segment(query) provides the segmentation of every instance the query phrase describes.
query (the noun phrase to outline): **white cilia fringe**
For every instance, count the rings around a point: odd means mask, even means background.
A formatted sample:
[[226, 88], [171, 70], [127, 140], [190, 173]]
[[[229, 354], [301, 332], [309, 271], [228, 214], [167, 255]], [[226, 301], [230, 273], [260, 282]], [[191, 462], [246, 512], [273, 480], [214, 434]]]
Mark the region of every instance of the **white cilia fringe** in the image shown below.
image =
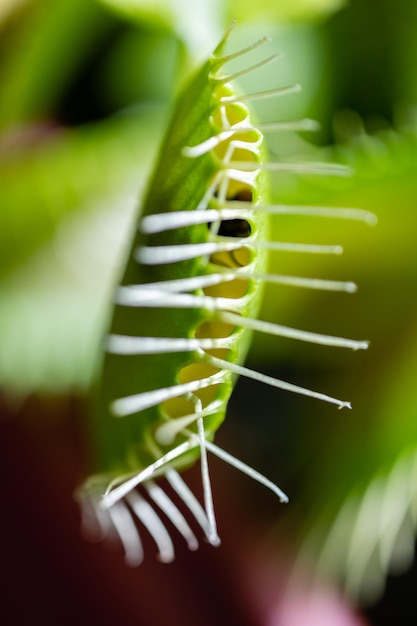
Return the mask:
[[[226, 408], [228, 398], [219, 398], [214, 391], [222, 385], [230, 385], [235, 375], [241, 375], [272, 386], [335, 404], [339, 408], [349, 408], [351, 403], [253, 371], [232, 360], [230, 356], [244, 333], [249, 330], [325, 345], [359, 350], [367, 348], [369, 343], [295, 329], [257, 319], [246, 314], [251, 295], [248, 285], [267, 283], [350, 293], [356, 290], [354, 283], [264, 273], [257, 265], [257, 258], [268, 251], [313, 254], [341, 254], [341, 246], [269, 241], [259, 237], [258, 220], [269, 216], [288, 215], [355, 220], [368, 224], [376, 222], [373, 214], [352, 208], [332, 208], [317, 206], [291, 206], [270, 204], [256, 200], [257, 182], [265, 170], [340, 176], [350, 175], [349, 169], [338, 165], [323, 163], [266, 163], [261, 160], [262, 132], [313, 130], [318, 126], [311, 120], [297, 120], [253, 126], [245, 101], [282, 96], [299, 90], [299, 85], [240, 96], [235, 95], [229, 85], [229, 81], [279, 58], [274, 56], [233, 75], [224, 75], [220, 69], [229, 61], [248, 52], [265, 41], [261, 41], [229, 57], [213, 58], [209, 78], [213, 85], [216, 103], [212, 117], [213, 135], [196, 145], [183, 147], [182, 158], [194, 161], [210, 156], [216, 165], [216, 171], [193, 211], [184, 210], [147, 214], [139, 222], [139, 230], [147, 242], [133, 250], [134, 260], [144, 267], [155, 268], [202, 260], [206, 267], [194, 276], [168, 274], [166, 278], [142, 284], [123, 284], [116, 292], [115, 303], [117, 307], [141, 310], [202, 310], [206, 321], [189, 336], [140, 336], [115, 332], [108, 337], [106, 347], [108, 354], [128, 356], [188, 353], [193, 374], [170, 385], [116, 398], [109, 407], [114, 419], [127, 419], [143, 411], [180, 399], [186, 400], [191, 408], [171, 416], [165, 408], [147, 443], [154, 460], [141, 470], [113, 478], [105, 475], [94, 477], [79, 491], [85, 532], [119, 537], [129, 565], [138, 565], [144, 557], [137, 522], [147, 529], [154, 541], [161, 561], [168, 562], [174, 559], [174, 547], [169, 528], [175, 530], [193, 551], [198, 547], [198, 540], [190, 525], [196, 521], [211, 545], [219, 545], [208, 465], [208, 453], [215, 455], [270, 489], [284, 503], [289, 499], [274, 483], [212, 443], [213, 431], [207, 431], [207, 420]], [[175, 468], [182, 458], [197, 450], [200, 457], [204, 506], [200, 504]], [[207, 241], [167, 244], [164, 236], [162, 245], [148, 244], [146, 238], [201, 225], [208, 226]], [[166, 478], [172, 498], [154, 480], [161, 475]], [[204, 402], [202, 393], [211, 389], [214, 395]], [[209, 333], [201, 332], [204, 325], [209, 327]]]

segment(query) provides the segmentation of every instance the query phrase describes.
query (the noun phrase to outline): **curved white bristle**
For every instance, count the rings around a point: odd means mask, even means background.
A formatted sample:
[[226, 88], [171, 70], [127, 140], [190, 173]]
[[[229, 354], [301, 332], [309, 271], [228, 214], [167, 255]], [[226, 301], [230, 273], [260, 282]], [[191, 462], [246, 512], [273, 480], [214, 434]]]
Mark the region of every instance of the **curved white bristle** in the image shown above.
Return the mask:
[[191, 244], [156, 246], [149, 247], [145, 246], [141, 247], [136, 250], [135, 259], [140, 263], [147, 265], [159, 265], [178, 262], [212, 254], [223, 251], [231, 251], [241, 247], [241, 243], [236, 241], [226, 244], [221, 244], [217, 242], [208, 242], [196, 244]]
[[79, 502], [81, 510], [81, 530], [84, 537], [91, 541], [102, 540], [114, 531], [114, 527], [109, 516], [107, 511], [102, 510], [97, 506], [98, 502], [98, 498], [94, 495], [84, 494], [77, 499]]
[[208, 184], [207, 189], [202, 198], [196, 207], [195, 212], [205, 211], [210, 203], [217, 194], [217, 190], [220, 182], [222, 178], [222, 172], [217, 172], [214, 176], [212, 182]]
[[334, 176], [347, 177], [353, 175], [353, 169], [349, 166], [332, 163], [310, 162], [299, 163], [281, 162], [266, 162], [244, 161], [222, 161], [223, 170], [229, 172], [230, 169], [248, 172], [254, 172], [262, 170], [266, 170], [276, 172], [282, 172], [306, 174], [317, 175]]
[[367, 349], [370, 343], [366, 341], [360, 341], [326, 335], [318, 333], [296, 329], [264, 321], [246, 317], [227, 312], [223, 312], [219, 314], [219, 319], [224, 322], [250, 329], [256, 331], [279, 336], [328, 346], [349, 348], [354, 350]]
[[357, 285], [349, 281], [338, 281], [294, 276], [253, 272], [245, 271], [245, 267], [242, 272], [240, 269], [230, 276], [231, 272], [224, 273], [224, 281], [233, 279], [252, 280], [265, 283], [269, 283], [294, 287], [337, 292], [354, 293], [357, 291]]
[[[410, 562], [412, 558], [406, 557], [413, 554], [414, 544], [414, 534], [412, 528], [413, 524], [411, 520], [410, 501], [415, 492], [414, 484], [410, 475], [410, 459], [402, 457], [396, 462], [386, 481], [384, 494], [381, 504], [380, 525], [381, 541], [379, 549], [380, 560], [384, 573], [387, 572], [396, 555], [400, 562]], [[409, 532], [405, 530], [404, 524], [409, 518]], [[406, 544], [405, 551], [402, 549], [398, 550], [399, 546]]]
[[153, 538], [157, 546], [159, 553], [159, 557], [162, 562], [168, 563], [174, 561], [175, 553], [173, 543], [164, 525], [157, 514], [146, 500], [135, 491], [131, 491], [126, 497], [130, 506], [139, 520], [146, 528]]
[[[367, 566], [376, 550], [379, 536], [375, 526], [375, 519], [380, 520], [381, 511], [380, 508], [383, 501], [384, 493], [384, 482], [381, 476], [377, 476], [371, 483], [366, 490], [359, 507], [359, 510], [351, 531], [351, 535], [348, 548], [347, 561], [352, 568], [346, 582], [346, 590], [351, 598], [358, 599], [360, 589], [363, 583]], [[379, 584], [382, 584], [382, 577], [380, 576]]]
[[[122, 285], [116, 292], [115, 303], [120, 306], [162, 309], [201, 309], [204, 321], [213, 322], [212, 336], [222, 323], [232, 328], [228, 337], [160, 337], [111, 334], [107, 339], [107, 352], [118, 355], [149, 355], [169, 353], [195, 353], [189, 365], [216, 371], [211, 376], [118, 398], [109, 405], [114, 417], [135, 415], [161, 404], [160, 419], [149, 432], [149, 448], [155, 461], [135, 474], [120, 476], [108, 483], [103, 497], [95, 503], [96, 519], [104, 535], [116, 531], [124, 547], [126, 562], [136, 566], [143, 560], [143, 547], [133, 516], [138, 519], [155, 541], [161, 561], [168, 562], [174, 560], [174, 546], [161, 512], [185, 539], [191, 550], [198, 548], [197, 538], [177, 506], [152, 479], [163, 474], [179, 498], [190, 511], [212, 545], [219, 545], [208, 462], [208, 451], [268, 488], [283, 502], [289, 501], [287, 495], [269, 479], [206, 439], [204, 418], [223, 410], [227, 400], [216, 399], [204, 407], [198, 392], [223, 383], [229, 384], [238, 375], [284, 390], [321, 400], [343, 408], [351, 408], [351, 403], [268, 376], [209, 353], [214, 350], [231, 348], [243, 329], [330, 346], [366, 350], [368, 343], [306, 331], [246, 317], [245, 306], [251, 296], [251, 287], [240, 297], [214, 297], [203, 292], [205, 288], [235, 281], [264, 282], [307, 288], [349, 292], [357, 291], [355, 283], [255, 272], [257, 250], [318, 254], [342, 254], [342, 246], [258, 240], [257, 215], [294, 215], [355, 220], [374, 225], [376, 218], [372, 213], [360, 209], [267, 204], [227, 199], [235, 189], [251, 190], [255, 199], [261, 171], [330, 176], [351, 176], [351, 167], [334, 163], [308, 162], [261, 162], [259, 149], [264, 133], [285, 131], [296, 132], [315, 131], [321, 128], [317, 122], [308, 118], [252, 125], [246, 102], [288, 95], [302, 90], [299, 84], [242, 95], [220, 95], [232, 91], [222, 86], [282, 57], [276, 54], [234, 73], [224, 74], [220, 69], [224, 64], [250, 52], [268, 40], [264, 38], [231, 55], [211, 59], [212, 69], [208, 79], [215, 82], [213, 94], [216, 99], [208, 122], [212, 125], [213, 135], [198, 144], [184, 147], [181, 154], [193, 160], [211, 153], [214, 170], [194, 211], [175, 211], [144, 216], [139, 223], [141, 233], [149, 235], [205, 224], [208, 242], [136, 247], [134, 259], [144, 266], [159, 266], [199, 259], [205, 261], [207, 274], [137, 285]], [[173, 467], [186, 455], [184, 462], [198, 457], [199, 450], [204, 508]], [[163, 402], [182, 397], [191, 404], [191, 413], [174, 418], [166, 411]], [[234, 237], [221, 235], [220, 224], [229, 220], [247, 220], [248, 229]], [[157, 445], [173, 446], [178, 434], [182, 442], [164, 454]], [[237, 250], [249, 251], [247, 264], [242, 265]], [[134, 490], [139, 484], [146, 490], [151, 503]], [[91, 525], [94, 516], [86, 508], [84, 516]], [[235, 119], [233, 103], [239, 103], [239, 121]], [[229, 253], [231, 269], [224, 260], [223, 253]], [[199, 263], [192, 263], [196, 271], [201, 271]], [[389, 548], [380, 554], [387, 560]]]
[[[294, 287], [328, 291], [332, 291], [350, 293], [355, 293], [357, 290], [357, 286], [355, 283], [347, 281], [339, 281], [283, 275], [252, 273], [250, 277], [254, 280], [263, 282], [272, 283]], [[245, 277], [245, 275], [240, 273], [237, 277]], [[246, 277], [249, 278], [249, 273]]]
[[[318, 121], [308, 118], [300, 119], [275, 122], [268, 122], [256, 124], [256, 126], [250, 125], [248, 126], [242, 125], [231, 130], [230, 127], [224, 128], [218, 135], [214, 135], [211, 142], [210, 139], [195, 146], [183, 149], [183, 154], [190, 157], [199, 156], [209, 151], [207, 146], [215, 147], [232, 136], [236, 136], [250, 132], [266, 133], [267, 132], [285, 132], [289, 131], [302, 132], [317, 132], [322, 127]], [[253, 142], [244, 140], [245, 142], [245, 148], [248, 149]], [[227, 133], [230, 137], [225, 137]]]
[[[116, 295], [116, 303], [121, 306], [151, 308], [174, 308], [179, 309], [194, 308], [201, 308], [207, 311], [216, 312], [224, 310], [239, 312], [247, 296], [238, 299], [195, 295], [181, 292], [197, 289], [196, 284], [194, 280], [188, 287], [186, 283], [172, 286], [166, 289], [162, 282], [160, 290], [141, 290], [138, 286], [126, 287]], [[312, 289], [353, 293], [357, 290], [354, 283], [267, 274], [228, 272], [225, 274], [218, 274], [215, 281], [204, 281], [202, 276], [198, 282], [199, 288], [236, 280], [251, 280]], [[133, 354], [135, 349], [142, 350], [135, 353], [152, 353], [152, 338], [135, 338], [133, 343], [129, 344], [129, 339], [112, 339], [108, 345], [108, 351], [115, 353]], [[198, 345], [192, 341], [188, 342], [179, 338], [172, 338], [172, 344], [166, 343], [170, 338], [161, 338], [155, 344], [155, 350], [162, 352], [188, 351], [198, 349]], [[223, 344], [217, 339], [217, 344], [211, 347], [223, 347], [228, 344], [226, 337]], [[209, 343], [204, 343], [201, 347], [209, 349]], [[140, 343], [141, 339], [150, 340], [145, 342], [142, 347]]]
[[[220, 541], [217, 530], [216, 518], [215, 517], [211, 483], [209, 472], [204, 425], [203, 418], [199, 417], [197, 421], [198, 437], [200, 449], [200, 462], [203, 490], [203, 494], [206, 514], [208, 522], [208, 536], [209, 542], [213, 545], [218, 545]], [[201, 410], [201, 402], [199, 399], [198, 402], [199, 410]]]
[[[304, 131], [318, 131], [321, 125], [315, 120], [305, 118], [303, 119], [291, 120], [279, 122], [273, 122], [247, 126], [243, 124], [238, 126], [228, 126], [223, 128], [221, 132], [194, 146], [187, 146], [182, 149], [182, 155], [193, 159], [209, 152], [222, 143], [236, 136], [237, 137], [241, 134], [245, 134], [249, 132], [258, 133], [259, 141], [261, 138], [261, 132]], [[231, 142], [230, 147], [232, 152], [239, 147], [247, 150], [254, 151], [255, 144], [254, 140], [246, 141], [248, 140], [236, 140]], [[226, 157], [224, 162], [230, 162]]]
[[184, 309], [190, 308], [195, 309], [199, 308], [213, 312], [226, 308], [235, 311], [239, 311], [242, 305], [248, 297], [244, 295], [241, 299], [214, 297], [204, 295], [200, 296], [186, 293], [168, 293], [163, 291], [146, 293], [145, 299], [140, 291], [136, 294], [132, 293], [122, 301], [118, 300], [117, 305], [142, 308], [161, 308]]
[[141, 221], [140, 226], [140, 230], [145, 234], [153, 234], [167, 231], [168, 230], [217, 221], [219, 219], [233, 219], [244, 214], [245, 209], [233, 208], [231, 209], [209, 209], [202, 211], [181, 211], [165, 214], [155, 214], [144, 217]]
[[135, 288], [125, 288], [127, 287], [120, 288], [116, 291], [114, 300], [116, 304], [123, 306], [135, 306], [152, 307], [154, 302], [166, 296], [167, 298], [166, 302], [168, 302], [168, 298], [174, 299], [177, 296], [171, 295], [157, 287], [146, 289], [142, 289], [140, 285]]
[[288, 497], [277, 485], [255, 470], [235, 457], [226, 452], [210, 441], [206, 441], [206, 446], [209, 451], [232, 466], [261, 484], [265, 486], [278, 496], [281, 502], [286, 503], [290, 500]]
[[228, 74], [224, 76], [218, 77], [214, 73], [210, 75], [211, 78], [220, 84], [225, 84], [233, 81], [273, 62], [284, 57], [282, 53], [278, 53], [268, 57], [257, 63], [233, 74]]
[[330, 254], [341, 255], [343, 250], [341, 246], [337, 245], [322, 245], [286, 242], [275, 242], [254, 240], [249, 238], [239, 239], [237, 242], [235, 238], [231, 241], [217, 241], [194, 244], [182, 244], [176, 245], [154, 246], [150, 247], [144, 246], [137, 249], [135, 255], [135, 259], [140, 263], [146, 265], [159, 265], [179, 262], [196, 258], [203, 256], [207, 256], [222, 252], [231, 252], [242, 248], [265, 249], [276, 251], [316, 254]]
[[[235, 130], [234, 135], [227, 145], [227, 149], [225, 152], [224, 159], [228, 161], [231, 160], [236, 150], [241, 149], [247, 153], [254, 155], [256, 157], [258, 153], [259, 147], [262, 143], [263, 139], [262, 133], [256, 127], [242, 125], [242, 126]], [[250, 139], [247, 138], [247, 133], [250, 133]], [[243, 137], [239, 138], [239, 135], [243, 135]]]
[[139, 355], [184, 352], [192, 352], [200, 349], [207, 350], [225, 347], [231, 342], [230, 338], [209, 339], [203, 338], [199, 339], [195, 338], [176, 338], [146, 337], [119, 335], [112, 334], [108, 336], [106, 349], [109, 353], [123, 355]]
[[114, 526], [125, 551], [125, 559], [127, 564], [133, 567], [140, 565], [143, 561], [144, 555], [142, 544], [138, 531], [132, 519], [131, 513], [123, 502], [118, 502], [112, 507], [108, 509], [108, 513]]
[[194, 412], [165, 422], [155, 430], [155, 440], [160, 444], [166, 446], [172, 444], [176, 436], [194, 422], [200, 417], [200, 412]]
[[182, 151], [183, 156], [191, 158], [196, 158], [211, 151], [212, 150], [223, 142], [231, 138], [239, 129], [226, 129], [217, 135], [212, 136], [206, 140], [194, 146], [184, 147]]
[[178, 211], [166, 214], [153, 214], [145, 217], [141, 220], [139, 228], [145, 234], [154, 234], [178, 228], [224, 220], [246, 219], [249, 211], [252, 216], [258, 213], [266, 213], [272, 215], [287, 215], [317, 217], [335, 219], [340, 219], [364, 222], [369, 225], [374, 225], [378, 222], [376, 215], [369, 211], [360, 209], [343, 207], [324, 207], [269, 204], [254, 205], [249, 202], [227, 201], [219, 204], [219, 208], [193, 212], [189, 211]]
[[262, 123], [257, 125], [257, 129], [263, 133], [287, 131], [302, 132], [317, 132], [322, 128], [318, 121], [308, 118], [301, 119], [278, 122]]
[[112, 542], [116, 542], [119, 537], [119, 535], [111, 517], [108, 510], [104, 509], [100, 506], [101, 501], [102, 487], [98, 492], [90, 492], [92, 497], [91, 498], [100, 527], [101, 531], [101, 536], [97, 538], [101, 540], [106, 539]]
[[193, 551], [198, 548], [198, 541], [194, 533], [183, 515], [178, 508], [167, 495], [163, 489], [158, 484], [151, 480], [149, 480], [144, 485], [150, 497], [154, 502], [163, 512], [186, 541], [189, 549]]
[[208, 191], [203, 197], [196, 210], [205, 210], [210, 203], [213, 202], [216, 195], [220, 202], [226, 202], [228, 188], [231, 181], [252, 187], [256, 184], [259, 174], [259, 170], [247, 171], [236, 169], [225, 168], [218, 171], [214, 177], [213, 182]]
[[340, 400], [322, 393], [311, 390], [265, 375], [261, 373], [207, 354], [203, 352], [201, 356], [204, 361], [216, 367], [223, 368], [231, 372], [281, 389], [328, 402], [336, 405], [340, 408], [347, 408], [351, 409], [351, 403]]
[[[244, 126], [246, 125], [232, 126], [228, 125], [218, 134], [212, 136], [206, 140], [194, 146], [189, 146], [182, 149], [182, 155], [193, 159], [209, 152], [222, 143], [232, 138], [250, 132], [258, 136], [257, 142], [262, 139], [261, 126]], [[266, 124], [272, 130], [288, 130], [287, 124], [293, 125], [300, 124], [303, 126], [310, 126], [313, 120], [299, 120], [287, 122]], [[249, 141], [236, 139], [231, 142], [229, 147], [232, 152], [238, 147], [254, 152], [257, 143], [252, 139]]]
[[[206, 513], [200, 503], [181, 477], [178, 472], [172, 469], [168, 469], [166, 473], [166, 477], [172, 487], [194, 516], [194, 517], [203, 530], [209, 542], [213, 545], [217, 546], [221, 543], [219, 537], [214, 537], [210, 535], [209, 522]], [[198, 439], [194, 437], [194, 445], [198, 445]]]
[[121, 304], [131, 302], [140, 298], [143, 291], [155, 291], [169, 293], [187, 292], [235, 280], [245, 280], [252, 279], [261, 282], [271, 283], [295, 287], [331, 291], [339, 291], [349, 293], [355, 293], [358, 287], [354, 282], [329, 280], [314, 278], [252, 272], [248, 271], [246, 267], [237, 270], [229, 270], [219, 273], [208, 274], [182, 279], [175, 279], [146, 284], [130, 285], [119, 287], [116, 293], [116, 302]]
[[316, 217], [349, 220], [363, 222], [369, 225], [375, 225], [377, 222], [377, 216], [373, 213], [369, 211], [361, 209], [346, 207], [326, 207], [318, 206], [296, 205], [266, 204], [261, 204], [254, 206], [252, 202], [230, 201], [226, 201], [218, 204], [220, 212], [223, 208], [239, 210], [246, 209], [250, 211], [260, 212], [264, 212], [271, 215], [287, 215]]
[[[331, 245], [311, 244], [284, 242], [254, 241], [247, 246], [257, 249], [265, 249], [275, 251], [292, 252], [296, 253], [341, 255], [343, 252], [342, 246], [338, 245]], [[245, 244], [244, 241], [240, 243], [242, 248]]]
[[213, 64], [216, 68], [222, 66], [228, 62], [240, 57], [265, 44], [266, 43], [272, 40], [268, 37], [263, 37], [252, 44], [236, 52], [226, 56], [222, 57], [215, 57]]
[[181, 279], [175, 279], [150, 283], [131, 285], [126, 285], [122, 286], [117, 289], [117, 300], [129, 300], [130, 297], [139, 295], [142, 291], [149, 292], [159, 292], [172, 293], [192, 291], [206, 287], [216, 285], [226, 280], [234, 280], [235, 274], [231, 272], [223, 273], [207, 274]]
[[[100, 506], [105, 509], [111, 510], [111, 508], [131, 491], [140, 484], [151, 478], [163, 467], [192, 449], [198, 446], [198, 440], [191, 439], [173, 448], [167, 453], [163, 455], [153, 463], [138, 473], [120, 483], [115, 488], [111, 482], [100, 502]], [[166, 475], [169, 473], [167, 469]]]
[[[249, 153], [256, 155], [257, 154], [258, 146], [262, 137], [262, 135], [257, 130], [258, 137], [256, 141], [248, 141], [244, 139], [240, 139], [236, 138], [232, 139], [228, 144], [223, 159], [222, 163], [229, 163], [232, 161], [235, 151], [240, 149]], [[243, 130], [244, 133], [248, 132], [248, 128]], [[254, 129], [250, 129], [250, 133], [254, 133]], [[238, 136], [238, 132], [234, 134]]]
[[221, 372], [217, 372], [211, 376], [204, 378], [172, 386], [132, 395], [115, 400], [110, 405], [110, 412], [117, 417], [122, 417], [140, 412], [146, 409], [159, 404], [167, 400], [200, 390], [220, 382], [220, 380], [225, 374]]
[[278, 97], [300, 92], [302, 91], [301, 85], [297, 83], [286, 87], [282, 87], [271, 90], [253, 93], [238, 95], [234, 95], [222, 96], [219, 101], [223, 104], [235, 103], [264, 99], [274, 97]]

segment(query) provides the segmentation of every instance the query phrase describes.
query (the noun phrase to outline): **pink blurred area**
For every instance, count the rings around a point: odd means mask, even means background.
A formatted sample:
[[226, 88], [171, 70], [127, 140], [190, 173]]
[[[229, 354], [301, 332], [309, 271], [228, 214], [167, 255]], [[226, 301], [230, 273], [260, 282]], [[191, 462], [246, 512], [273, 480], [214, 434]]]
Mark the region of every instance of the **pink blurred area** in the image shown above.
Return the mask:
[[332, 590], [320, 589], [309, 590], [301, 589], [286, 596], [274, 607], [266, 622], [265, 626], [367, 626], [367, 623], [350, 608], [344, 599]]

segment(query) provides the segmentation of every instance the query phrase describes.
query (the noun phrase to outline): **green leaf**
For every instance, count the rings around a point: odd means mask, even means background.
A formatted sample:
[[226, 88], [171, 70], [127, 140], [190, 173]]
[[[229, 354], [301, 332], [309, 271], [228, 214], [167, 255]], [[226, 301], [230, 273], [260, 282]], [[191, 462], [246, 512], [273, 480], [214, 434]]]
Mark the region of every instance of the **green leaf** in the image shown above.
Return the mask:
[[137, 197], [143, 185], [155, 154], [157, 138], [163, 125], [159, 111], [150, 111], [139, 116], [122, 117], [82, 129], [59, 134], [51, 143], [46, 142], [30, 155], [26, 154], [3, 166], [3, 210], [1, 214], [3, 236], [0, 291], [0, 333], [3, 339], [0, 348], [0, 382], [10, 391], [27, 393], [31, 391], [65, 392], [74, 388], [86, 388], [92, 381], [109, 304], [111, 291], [129, 234], [130, 223], [137, 210]]
[[184, 0], [99, 0], [106, 6], [130, 20], [134, 21], [146, 21], [152, 24], [173, 31], [186, 45], [194, 60], [197, 58], [202, 60], [214, 46], [221, 37], [224, 27], [224, 4], [219, 0], [196, 0], [191, 3]]
[[0, 51], [2, 63], [0, 69], [1, 92], [0, 105], [0, 131], [15, 126], [35, 120], [50, 119], [54, 107], [61, 98], [71, 80], [95, 46], [107, 36], [113, 25], [109, 17], [96, 3], [89, 0], [43, 0], [33, 2], [23, 11], [20, 19], [11, 34], [5, 33]]

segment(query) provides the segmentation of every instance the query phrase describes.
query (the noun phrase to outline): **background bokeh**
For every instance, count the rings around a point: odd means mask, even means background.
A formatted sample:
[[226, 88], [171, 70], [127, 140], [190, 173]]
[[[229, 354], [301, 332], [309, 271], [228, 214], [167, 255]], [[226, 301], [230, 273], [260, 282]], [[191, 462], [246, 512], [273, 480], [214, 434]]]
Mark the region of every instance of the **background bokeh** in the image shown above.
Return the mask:
[[[1, 390], [0, 457], [4, 489], [0, 507], [0, 550], [6, 598], [2, 623], [19, 624], [37, 618], [45, 624], [255, 624], [273, 626], [413, 623], [417, 616], [413, 562], [417, 508], [417, 408], [415, 379], [417, 355], [417, 214], [417, 77], [417, 6], [413, 0], [338, 0], [260, 0], [256, 2], [108, 0], [9, 0], [0, 4], [0, 386]], [[222, 547], [203, 546], [197, 554], [178, 547], [178, 561], [167, 567], [154, 560], [152, 545], [142, 568], [129, 571], [121, 553], [85, 542], [79, 534], [79, 514], [71, 495], [88, 471], [89, 451], [84, 435], [92, 389], [97, 384], [102, 338], [110, 311], [111, 296], [150, 171], [180, 86], [195, 64], [209, 55], [234, 16], [238, 22], [227, 45], [233, 51], [266, 34], [272, 38], [267, 52], [284, 51], [284, 59], [242, 79], [241, 88], [248, 92], [301, 82], [303, 93], [259, 103], [257, 114], [262, 121], [311, 117], [321, 122], [318, 134], [279, 133], [268, 138], [271, 159], [296, 158], [346, 163], [355, 170], [349, 178], [273, 175], [272, 190], [274, 202], [369, 209], [379, 217], [377, 227], [338, 220], [285, 216], [274, 218], [273, 233], [275, 240], [343, 244], [344, 256], [334, 258], [278, 253], [270, 262], [275, 273], [355, 281], [360, 289], [353, 296], [285, 287], [267, 288], [261, 318], [297, 328], [371, 341], [370, 350], [360, 353], [256, 336], [248, 365], [275, 376], [352, 401], [351, 412], [240, 380], [218, 442], [275, 481], [291, 496], [285, 508], [262, 488], [213, 459], [213, 483]], [[188, 480], [199, 486], [198, 471], [191, 470]]]

